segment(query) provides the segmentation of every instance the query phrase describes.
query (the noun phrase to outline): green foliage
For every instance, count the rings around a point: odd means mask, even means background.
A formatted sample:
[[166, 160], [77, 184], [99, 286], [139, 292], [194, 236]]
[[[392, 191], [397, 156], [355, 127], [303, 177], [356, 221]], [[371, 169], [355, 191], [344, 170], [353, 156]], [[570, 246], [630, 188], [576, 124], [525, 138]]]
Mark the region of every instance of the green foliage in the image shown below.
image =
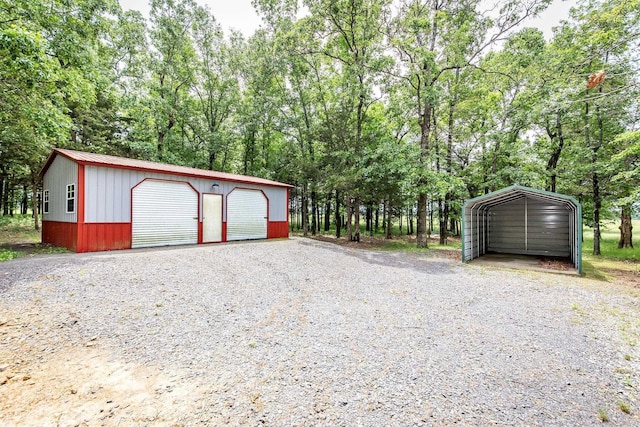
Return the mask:
[[[573, 195], [583, 204], [585, 224], [617, 217], [619, 207], [637, 204], [640, 193], [638, 126], [638, 1], [579, 2], [570, 19], [558, 26], [552, 39], [547, 41], [539, 30], [518, 26], [525, 17], [543, 10], [550, 0], [501, 0], [493, 14], [482, 1], [441, 2], [372, 0], [255, 0], [266, 24], [248, 39], [235, 32], [225, 33], [210, 12], [192, 0], [152, 0], [149, 23], [138, 12], [122, 12], [115, 0], [0, 0], [0, 178], [10, 190], [32, 184], [51, 147], [60, 146], [259, 176], [294, 184], [295, 204], [315, 214], [323, 203], [341, 215], [347, 198], [369, 208], [388, 206], [393, 216], [409, 210], [425, 221], [427, 204], [439, 217], [459, 220], [464, 199], [514, 184], [550, 189]], [[586, 90], [588, 75], [602, 69], [607, 75], [601, 86]], [[609, 256], [636, 258], [610, 247], [606, 236], [603, 249]], [[296, 16], [303, 5], [307, 11], [301, 19]]]
[[14, 251], [2, 248], [0, 248], [0, 262], [5, 261], [7, 261], [16, 258], [20, 256], [20, 254]]

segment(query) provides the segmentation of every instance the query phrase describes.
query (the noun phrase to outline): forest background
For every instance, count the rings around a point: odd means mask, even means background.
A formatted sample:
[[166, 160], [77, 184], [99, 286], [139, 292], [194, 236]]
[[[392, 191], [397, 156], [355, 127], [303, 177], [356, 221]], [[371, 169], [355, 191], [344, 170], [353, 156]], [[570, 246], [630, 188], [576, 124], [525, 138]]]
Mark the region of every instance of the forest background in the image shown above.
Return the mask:
[[3, 216], [38, 206], [39, 172], [52, 148], [62, 147], [262, 177], [291, 183], [291, 214], [304, 234], [331, 230], [359, 242], [362, 222], [366, 231], [392, 230], [392, 223], [405, 218], [406, 233], [415, 233], [417, 246], [426, 247], [428, 234], [437, 229], [442, 244], [459, 231], [461, 206], [466, 199], [515, 184], [571, 195], [583, 204], [584, 223], [593, 229], [594, 254], [600, 254], [600, 226], [608, 220], [620, 221], [620, 247], [632, 245], [631, 218], [640, 198], [640, 132], [639, 128], [640, 0], [579, 1], [547, 41], [540, 30], [521, 26], [526, 19], [543, 11], [551, 0], [501, 1], [395, 0], [253, 0], [264, 24], [248, 38], [238, 31], [224, 32], [210, 11], [191, 0], [151, 0], [148, 20], [136, 11], [123, 11], [116, 0], [0, 0], [0, 203]]

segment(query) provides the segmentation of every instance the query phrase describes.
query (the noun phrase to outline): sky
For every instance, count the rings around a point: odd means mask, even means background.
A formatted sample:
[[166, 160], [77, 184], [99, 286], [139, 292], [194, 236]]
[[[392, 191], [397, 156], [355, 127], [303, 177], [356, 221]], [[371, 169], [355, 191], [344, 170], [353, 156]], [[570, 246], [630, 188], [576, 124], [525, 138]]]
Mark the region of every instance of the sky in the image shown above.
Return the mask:
[[[251, 0], [195, 0], [202, 5], [207, 5], [226, 33], [233, 29], [241, 31], [245, 37], [251, 36], [261, 23], [261, 19], [256, 13], [251, 4]], [[568, 18], [569, 9], [577, 4], [577, 0], [554, 0], [551, 6], [539, 17], [528, 20], [525, 25], [531, 27], [538, 27], [543, 31], [547, 39], [550, 39], [553, 27], [558, 25], [560, 20]], [[132, 9], [141, 11], [144, 17], [148, 17], [150, 8], [147, 0], [120, 0], [121, 7], [125, 10]]]
[[[213, 15], [222, 27], [227, 35], [230, 29], [240, 30], [246, 38], [251, 36], [260, 25], [261, 20], [251, 4], [251, 0], [196, 0], [196, 3], [208, 6]], [[133, 9], [141, 11], [144, 17], [148, 19], [150, 7], [148, 0], [118, 0], [123, 10]]]

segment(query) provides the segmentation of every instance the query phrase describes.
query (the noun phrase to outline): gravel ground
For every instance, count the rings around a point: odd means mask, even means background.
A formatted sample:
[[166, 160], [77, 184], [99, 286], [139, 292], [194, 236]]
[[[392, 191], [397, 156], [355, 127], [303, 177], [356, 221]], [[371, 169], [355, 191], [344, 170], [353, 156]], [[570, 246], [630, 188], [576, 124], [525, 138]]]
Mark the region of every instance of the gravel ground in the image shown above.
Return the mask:
[[[0, 371], [11, 372], [0, 386], [0, 425], [329, 425], [333, 426], [490, 425], [598, 425], [607, 417], [612, 425], [640, 425], [640, 311], [638, 290], [577, 277], [482, 268], [419, 254], [357, 250], [301, 238], [283, 240], [26, 258], [0, 263]], [[10, 400], [9, 396], [24, 396], [30, 386], [40, 396]]]

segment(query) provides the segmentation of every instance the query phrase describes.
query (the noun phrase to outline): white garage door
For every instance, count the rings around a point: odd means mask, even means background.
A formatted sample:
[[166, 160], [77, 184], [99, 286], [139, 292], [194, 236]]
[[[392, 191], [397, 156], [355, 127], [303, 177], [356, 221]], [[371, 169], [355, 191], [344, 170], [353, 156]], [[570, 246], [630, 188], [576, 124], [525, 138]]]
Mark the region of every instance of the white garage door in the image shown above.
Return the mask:
[[227, 240], [265, 239], [267, 236], [267, 200], [264, 194], [260, 190], [235, 189], [228, 195], [227, 202]]
[[197, 243], [198, 235], [198, 196], [194, 189], [186, 183], [165, 181], [145, 180], [133, 189], [132, 200], [132, 248], [173, 245], [192, 244]]

